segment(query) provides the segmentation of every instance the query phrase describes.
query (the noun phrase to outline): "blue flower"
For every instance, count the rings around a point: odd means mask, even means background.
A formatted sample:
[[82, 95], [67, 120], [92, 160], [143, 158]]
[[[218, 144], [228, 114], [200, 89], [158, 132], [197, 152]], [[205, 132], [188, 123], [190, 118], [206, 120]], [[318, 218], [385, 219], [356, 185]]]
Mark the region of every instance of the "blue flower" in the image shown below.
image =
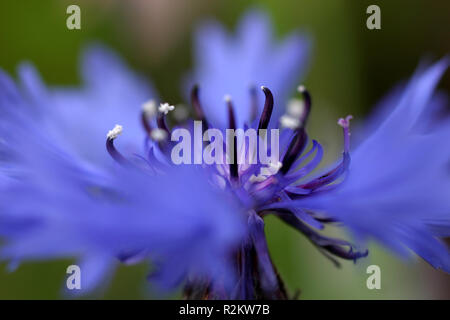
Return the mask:
[[[449, 153], [441, 144], [450, 136], [450, 120], [436, 118], [436, 110], [441, 110], [442, 96], [433, 97], [433, 90], [448, 63], [445, 59], [426, 69], [420, 69], [407, 86], [391, 95], [361, 133], [365, 140], [353, 151], [350, 147], [350, 115], [337, 121], [343, 129], [343, 156], [330, 168], [316, 174], [324, 152], [320, 143], [308, 137], [306, 126], [312, 107], [311, 94], [302, 86], [298, 87], [299, 98], [285, 102], [305, 55], [306, 42], [294, 35], [280, 47], [271, 47], [269, 22], [263, 14], [253, 11], [243, 21], [237, 41], [229, 39], [218, 26], [203, 27], [197, 42], [198, 67], [193, 75], [191, 102], [196, 119], [201, 120], [205, 129], [256, 129], [257, 140], [233, 145], [234, 161], [197, 165], [175, 165], [171, 158], [175, 142], [170, 138], [175, 129], [195, 130], [191, 120], [170, 127], [165, 119], [174, 106], [164, 102], [157, 108], [154, 91], [127, 70], [119, 58], [101, 48], [89, 49], [83, 71], [86, 84], [83, 89], [47, 89], [29, 64], [20, 70], [21, 90], [6, 74], [0, 73], [0, 159], [2, 174], [0, 180], [0, 234], [6, 241], [0, 255], [16, 264], [24, 260], [75, 257], [81, 259], [84, 277], [83, 288], [88, 292], [110, 274], [116, 263], [132, 263], [148, 259], [155, 267], [149, 279], [165, 290], [183, 284], [186, 298], [287, 299], [289, 295], [270, 257], [265, 234], [264, 216], [274, 215], [304, 235], [327, 257], [337, 264], [336, 258], [355, 260], [367, 256], [368, 250], [357, 251], [349, 241], [325, 236], [319, 232], [328, 224], [338, 222], [352, 229], [357, 241], [374, 238], [403, 254], [410, 248], [437, 268], [449, 270], [449, 252], [436, 238], [450, 235], [449, 201], [446, 195], [450, 183], [448, 167]], [[275, 132], [261, 130], [280, 127], [280, 157], [268, 163], [251, 163], [237, 159], [250, 159], [263, 142], [277, 136]], [[260, 85], [264, 101], [247, 84]], [[277, 151], [270, 145], [270, 156]], [[231, 95], [223, 102], [223, 94]]]

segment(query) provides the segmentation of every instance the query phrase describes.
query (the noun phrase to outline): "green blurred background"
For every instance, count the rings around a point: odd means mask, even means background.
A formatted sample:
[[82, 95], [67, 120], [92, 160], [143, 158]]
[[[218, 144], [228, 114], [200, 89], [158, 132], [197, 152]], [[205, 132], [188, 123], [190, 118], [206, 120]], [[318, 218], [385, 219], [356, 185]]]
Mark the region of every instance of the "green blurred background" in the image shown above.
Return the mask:
[[[222, 1], [200, 0], [86, 0], [82, 1], [48, 0], [0, 0], [0, 67], [13, 74], [19, 62], [26, 60], [33, 61], [49, 84], [79, 84], [77, 67], [80, 52], [85, 45], [94, 41], [104, 42], [119, 52], [134, 69], [148, 75], [163, 99], [172, 103], [183, 102], [180, 92], [180, 79], [192, 66], [191, 45], [192, 35], [198, 22], [205, 18], [216, 18], [231, 30], [247, 8], [257, 6], [268, 11], [273, 19], [276, 35], [280, 37], [297, 28], [309, 32], [314, 42], [312, 58], [305, 82], [314, 96], [315, 105], [309, 129], [312, 135], [323, 143], [331, 160], [339, 154], [340, 132], [336, 122], [337, 117], [351, 113], [357, 118], [362, 118], [381, 97], [396, 83], [409, 77], [423, 58], [437, 59], [450, 52], [450, 2], [417, 0], [402, 1], [306, 0]], [[450, 298], [450, 276], [434, 270], [421, 261], [409, 262], [400, 261], [381, 248], [371, 247], [371, 257], [359, 264], [345, 263], [338, 270], [301, 235], [274, 219], [268, 218], [266, 228], [273, 259], [291, 292], [300, 289], [302, 299], [415, 299]], [[14, 272], [9, 274], [4, 263], [0, 265], [0, 299], [59, 299], [64, 297], [61, 293], [66, 278], [65, 269], [72, 261], [26, 263]], [[133, 299], [154, 297], [145, 282], [147, 265], [120, 268], [109, 285], [87, 298]], [[368, 263], [381, 266], [382, 290], [367, 290], [366, 284], [367, 275], [365, 271]], [[67, 30], [66, 25], [66, 7], [71, 4], [78, 4], [81, 8], [82, 30]], [[366, 29], [366, 8], [371, 4], [380, 5], [382, 30], [371, 30]], [[448, 90], [450, 86], [448, 74], [441, 83], [441, 87]], [[336, 234], [336, 230], [329, 230], [330, 234]]]

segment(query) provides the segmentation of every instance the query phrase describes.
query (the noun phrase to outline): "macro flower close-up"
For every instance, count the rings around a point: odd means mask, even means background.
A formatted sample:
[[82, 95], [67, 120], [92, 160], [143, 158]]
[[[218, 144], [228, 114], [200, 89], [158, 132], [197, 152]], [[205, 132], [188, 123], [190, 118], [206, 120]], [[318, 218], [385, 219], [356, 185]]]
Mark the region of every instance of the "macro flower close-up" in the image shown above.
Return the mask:
[[[81, 18], [61, 4], [47, 8], [68, 19], [60, 38], [61, 48], [40, 55], [28, 49], [13, 62], [0, 56], [0, 235], [1, 275], [17, 298], [27, 298], [13, 282], [28, 274], [39, 277], [32, 267], [44, 263], [55, 270], [55, 290], [31, 298], [136, 297], [127, 295], [134, 278], [141, 286], [138, 298], [180, 298], [190, 300], [290, 300], [314, 298], [448, 298], [450, 215], [450, 120], [447, 90], [448, 48], [437, 46], [422, 52], [421, 41], [404, 62], [398, 59], [414, 42], [407, 41], [388, 53], [398, 58], [373, 58], [374, 68], [362, 54], [374, 41], [380, 44], [389, 43], [390, 7], [386, 5], [386, 22], [381, 30], [366, 8], [341, 13], [364, 17], [359, 40], [357, 30], [350, 34], [351, 24], [335, 27], [330, 24], [338, 18], [319, 19], [314, 6], [305, 1], [304, 23], [288, 13], [292, 5], [280, 4], [281, 15], [264, 7], [229, 7], [228, 15], [217, 6], [197, 1], [188, 9], [169, 3], [132, 1], [125, 7], [114, 1], [80, 2]], [[145, 33], [146, 19], [156, 19], [155, 11], [174, 22], [173, 30]], [[77, 71], [79, 82], [57, 79], [71, 79], [64, 70], [64, 46], [71, 41], [78, 43], [68, 66]], [[117, 17], [126, 27], [109, 27], [106, 17]], [[423, 278], [416, 284], [401, 284], [403, 275], [406, 279]], [[347, 282], [353, 293], [334, 291]], [[91, 21], [98, 11], [100, 21], [98, 26]], [[340, 6], [323, 10], [331, 16]], [[340, 275], [341, 280], [332, 280], [331, 274]]]

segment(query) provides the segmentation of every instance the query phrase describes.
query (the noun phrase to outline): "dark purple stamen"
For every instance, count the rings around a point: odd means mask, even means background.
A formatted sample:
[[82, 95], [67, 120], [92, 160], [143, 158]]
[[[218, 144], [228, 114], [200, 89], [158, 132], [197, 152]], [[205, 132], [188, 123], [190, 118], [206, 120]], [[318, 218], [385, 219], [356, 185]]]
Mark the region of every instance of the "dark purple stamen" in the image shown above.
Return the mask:
[[331, 183], [338, 179], [342, 175], [347, 172], [350, 162], [349, 147], [350, 149], [350, 133], [349, 128], [352, 117], [351, 114], [345, 118], [339, 119], [338, 124], [343, 127], [344, 143], [344, 150], [342, 160], [336, 167], [318, 178], [313, 180], [306, 184], [298, 186], [304, 189], [309, 189], [314, 190]]
[[114, 145], [114, 139], [108, 138], [107, 137], [106, 143], [106, 147], [108, 152], [112, 158], [116, 161], [121, 164], [127, 164], [128, 162], [128, 160], [121, 154], [117, 150]]
[[[295, 216], [291, 211], [283, 209], [276, 209], [275, 215], [283, 221], [296, 229], [306, 236], [322, 253], [329, 253], [340, 258], [348, 260], [356, 260], [360, 258], [368, 256], [368, 250], [361, 252], [353, 250], [353, 246], [347, 241], [329, 237], [320, 234], [308, 226]], [[329, 258], [339, 266], [338, 262], [332, 259], [332, 257], [326, 256]]]
[[325, 174], [314, 180], [303, 185], [298, 186], [305, 189], [310, 189], [314, 190], [333, 182], [337, 179], [343, 174], [347, 171], [350, 163], [350, 157], [348, 153], [344, 151], [342, 161], [336, 167]]
[[197, 120], [199, 120], [203, 122], [202, 124], [205, 131], [208, 127], [208, 123], [199, 99], [199, 89], [198, 85], [194, 85], [191, 92], [191, 101], [196, 119]]
[[141, 122], [147, 134], [150, 136], [152, 129], [152, 128], [148, 120], [148, 118], [145, 112], [143, 111], [141, 114]]
[[263, 91], [265, 95], [265, 102], [263, 111], [261, 115], [258, 127], [258, 133], [260, 129], [267, 129], [272, 114], [274, 102], [273, 96], [270, 90], [266, 87], [262, 86], [261, 88]]
[[170, 132], [167, 126], [165, 121], [165, 117], [164, 113], [159, 113], [157, 117], [157, 124], [158, 128], [164, 130], [170, 137]]
[[256, 119], [258, 111], [258, 103], [257, 90], [255, 86], [251, 86], [250, 89], [250, 106], [251, 104], [250, 113], [250, 121], [251, 123]]
[[298, 91], [302, 94], [304, 103], [304, 112], [300, 119], [303, 127], [305, 126], [312, 106], [312, 101], [310, 93], [306, 89], [304, 86], [300, 86], [298, 89]]
[[281, 173], [286, 174], [290, 169], [293, 164], [300, 154], [302, 153], [307, 142], [307, 136], [304, 128], [310, 112], [312, 104], [311, 96], [304, 86], [299, 86], [298, 91], [303, 95], [304, 105], [305, 109], [300, 119], [301, 126], [296, 129], [296, 134], [292, 139], [287, 151], [284, 157], [282, 162], [283, 166], [280, 170]]
[[[235, 134], [234, 133], [233, 152], [233, 159], [230, 165], [230, 176], [234, 178], [238, 178], [238, 174], [237, 153], [237, 138]], [[226, 101], [228, 109], [229, 125], [229, 129], [236, 130], [236, 122], [233, 105], [231, 99], [226, 98]]]
[[307, 141], [307, 136], [305, 131], [302, 127], [296, 134], [292, 139], [290, 144], [282, 161], [282, 166], [280, 170], [281, 174], [286, 174], [290, 169], [292, 165], [298, 157], [303, 151], [306, 145]]

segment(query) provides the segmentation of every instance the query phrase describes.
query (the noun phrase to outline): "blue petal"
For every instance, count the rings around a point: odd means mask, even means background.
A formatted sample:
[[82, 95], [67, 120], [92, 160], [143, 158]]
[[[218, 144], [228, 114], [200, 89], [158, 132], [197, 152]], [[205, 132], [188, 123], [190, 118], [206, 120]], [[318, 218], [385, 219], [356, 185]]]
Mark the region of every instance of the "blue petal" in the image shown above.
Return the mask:
[[[450, 119], [445, 117], [436, 122], [436, 110], [442, 110], [443, 106], [436, 105], [441, 99], [435, 100], [433, 93], [440, 78], [448, 65], [448, 60], [444, 59], [427, 68], [419, 70], [401, 92], [398, 91], [386, 101], [394, 104], [386, 105], [375, 119], [374, 132], [352, 152], [352, 161], [347, 178], [339, 187], [297, 201], [297, 205], [314, 210], [324, 210], [348, 226], [359, 239], [374, 238], [403, 256], [408, 256], [411, 249], [435, 267], [448, 271], [450, 267], [449, 252], [436, 238], [450, 233], [450, 198], [447, 193], [450, 188], [450, 173], [448, 169], [450, 151], [445, 144], [450, 138]], [[423, 123], [428, 124], [425, 131]], [[380, 114], [385, 118], [381, 122]]]
[[[194, 83], [200, 85], [200, 96], [207, 118], [213, 125], [222, 129], [226, 127], [227, 120], [225, 104], [223, 100], [225, 95], [231, 95], [234, 105], [238, 126], [242, 127], [244, 123], [250, 120], [251, 107], [250, 87], [254, 86], [258, 88], [263, 85], [269, 87], [275, 95], [275, 107], [271, 126], [276, 125], [279, 117], [283, 111], [286, 100], [304, 72], [309, 49], [309, 40], [303, 36], [292, 34], [280, 43], [274, 43], [271, 31], [272, 27], [267, 15], [259, 11], [250, 11], [242, 20], [238, 28], [236, 37], [231, 37], [221, 26], [214, 23], [208, 23], [201, 26], [197, 32], [195, 46], [196, 68], [187, 82], [185, 90], [189, 90]], [[262, 110], [264, 97], [263, 92], [258, 92], [258, 98], [259, 114]]]
[[133, 74], [116, 54], [101, 46], [91, 46], [84, 52], [82, 60], [82, 78], [84, 85], [83, 89], [73, 88], [54, 88], [49, 90], [49, 101], [55, 115], [51, 122], [55, 126], [59, 136], [64, 137], [65, 143], [69, 143], [74, 150], [85, 159], [95, 164], [110, 163], [111, 160], [105, 150], [104, 146], [106, 133], [118, 123], [124, 127], [124, 134], [117, 142], [117, 147], [124, 153], [131, 154], [139, 151], [145, 136], [145, 132], [140, 124], [140, 116], [142, 104], [150, 99], [157, 98], [152, 86], [142, 76]]

